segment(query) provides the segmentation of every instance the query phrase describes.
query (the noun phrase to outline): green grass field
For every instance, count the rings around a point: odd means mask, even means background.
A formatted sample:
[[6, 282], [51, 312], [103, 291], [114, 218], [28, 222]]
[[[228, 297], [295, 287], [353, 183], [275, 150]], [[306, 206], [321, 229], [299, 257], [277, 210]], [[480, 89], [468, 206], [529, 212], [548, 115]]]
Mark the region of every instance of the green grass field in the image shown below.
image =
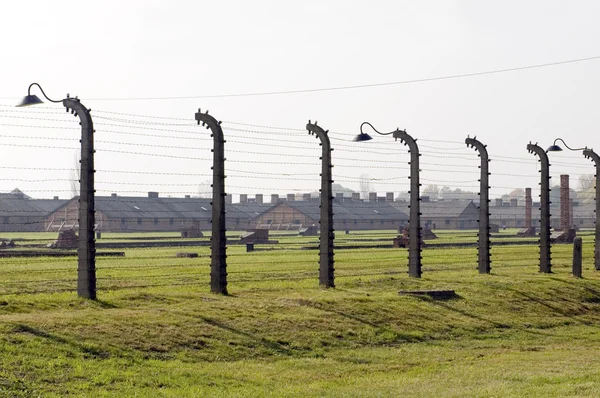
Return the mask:
[[[538, 244], [492, 247], [492, 275], [477, 274], [476, 247], [436, 248], [434, 243], [423, 250], [423, 279], [408, 278], [406, 249], [372, 248], [397, 236], [394, 231], [337, 233], [336, 244], [360, 247], [335, 250], [336, 288], [325, 290], [318, 287], [318, 262], [317, 237], [272, 236], [279, 244], [257, 245], [254, 252], [246, 253], [245, 246], [231, 245], [228, 249], [229, 297], [209, 293], [210, 247], [125, 248], [126, 257], [97, 257], [98, 301], [81, 300], [75, 295], [77, 257], [0, 258], [0, 397], [118, 396], [127, 397], [347, 397], [595, 397], [600, 396], [600, 272], [593, 271], [593, 238], [590, 232], [580, 233], [584, 240], [584, 279], [571, 277], [572, 245], [553, 245], [553, 274], [538, 274]], [[454, 289], [459, 297], [449, 300], [434, 300], [398, 294], [399, 289]], [[476, 242], [476, 231], [438, 232], [438, 242]], [[53, 234], [3, 234], [0, 238], [21, 239], [16, 242], [51, 242]], [[126, 240], [127, 235], [104, 234], [100, 241]], [[175, 258], [179, 251], [199, 252], [199, 258]], [[163, 234], [164, 240], [175, 240], [176, 234]]]

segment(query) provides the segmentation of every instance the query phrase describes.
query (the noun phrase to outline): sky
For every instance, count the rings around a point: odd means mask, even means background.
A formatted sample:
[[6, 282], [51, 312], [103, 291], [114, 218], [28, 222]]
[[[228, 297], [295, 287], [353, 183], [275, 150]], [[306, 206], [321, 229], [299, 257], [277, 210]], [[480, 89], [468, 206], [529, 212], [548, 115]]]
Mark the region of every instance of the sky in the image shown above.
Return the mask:
[[[372, 142], [352, 143], [361, 123], [368, 120], [382, 133], [404, 128], [419, 144], [422, 187], [433, 184], [477, 192], [479, 160], [475, 151], [464, 144], [465, 137], [474, 136], [488, 146], [493, 198], [516, 188], [532, 187], [535, 195], [539, 181], [537, 158], [525, 149], [529, 141], [546, 148], [559, 136], [571, 147], [599, 148], [600, 117], [597, 108], [600, 85], [600, 58], [568, 63], [560, 62], [599, 57], [600, 3], [593, 1], [324, 1], [113, 1], [91, 2], [30, 0], [3, 4], [0, 22], [2, 38], [0, 88], [0, 172], [0, 191], [9, 191], [17, 187], [34, 197], [70, 197], [80, 131], [76, 120], [58, 104], [16, 109], [11, 106], [27, 93], [29, 84], [37, 81], [52, 100], [77, 95], [92, 112], [96, 133], [96, 188], [99, 195], [115, 194], [141, 196], [150, 191], [159, 191], [162, 196], [205, 195], [210, 189], [212, 154], [211, 133], [195, 125], [194, 114], [200, 108], [222, 121], [226, 140], [226, 191], [232, 195], [316, 192], [320, 186], [320, 142], [304, 130], [309, 119], [330, 131], [334, 182], [359, 191], [361, 181], [369, 181], [369, 191], [407, 193], [409, 150], [398, 141], [375, 134]], [[550, 153], [553, 185], [561, 174], [570, 174], [572, 188], [581, 174], [594, 174], [593, 163], [578, 152]], [[347, 89], [263, 95], [242, 95], [413, 81], [419, 82]], [[547, 64], [559, 65], [449, 79], [435, 78]]]

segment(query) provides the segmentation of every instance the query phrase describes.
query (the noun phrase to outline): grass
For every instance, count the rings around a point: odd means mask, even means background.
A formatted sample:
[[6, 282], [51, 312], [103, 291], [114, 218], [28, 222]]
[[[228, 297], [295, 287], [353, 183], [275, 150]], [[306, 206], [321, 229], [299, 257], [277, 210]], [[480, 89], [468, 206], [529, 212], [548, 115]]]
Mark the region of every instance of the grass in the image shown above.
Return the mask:
[[[181, 248], [127, 249], [125, 258], [97, 258], [99, 301], [80, 300], [75, 295], [76, 258], [0, 258], [0, 396], [14, 397], [113, 396], [240, 396], [311, 396], [354, 397], [407, 396], [480, 397], [485, 396], [594, 397], [600, 395], [600, 358], [596, 354], [600, 336], [600, 275], [592, 270], [593, 244], [591, 235], [584, 233], [584, 279], [570, 276], [571, 245], [553, 245], [553, 275], [537, 273], [538, 245], [501, 246], [492, 248], [492, 275], [478, 275], [476, 269], [476, 248], [426, 248], [423, 254], [423, 279], [407, 278], [406, 250], [374, 248], [336, 250], [336, 289], [318, 288], [318, 250], [299, 250], [317, 238], [281, 236], [277, 245], [256, 246], [259, 250], [246, 254], [244, 245], [228, 247], [229, 297], [209, 294], [209, 247], [184, 248], [201, 254], [198, 259], [175, 258]], [[399, 289], [454, 289], [459, 297], [446, 302], [396, 294]], [[364, 238], [365, 245], [395, 235], [392, 230], [379, 233], [340, 235], [335, 242]], [[450, 232], [443, 239], [453, 240]]]

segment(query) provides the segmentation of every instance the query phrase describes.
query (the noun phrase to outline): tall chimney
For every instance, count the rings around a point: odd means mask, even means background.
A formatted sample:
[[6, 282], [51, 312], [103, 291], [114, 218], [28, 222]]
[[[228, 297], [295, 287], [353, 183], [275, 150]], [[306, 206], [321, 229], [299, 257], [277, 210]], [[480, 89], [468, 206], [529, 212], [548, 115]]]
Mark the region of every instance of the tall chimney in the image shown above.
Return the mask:
[[255, 202], [258, 204], [263, 204], [263, 194], [256, 194], [255, 197]]
[[571, 224], [570, 221], [570, 209], [569, 186], [569, 175], [560, 175], [560, 216], [560, 228], [564, 231], [568, 230]]
[[527, 228], [531, 228], [532, 226], [532, 203], [531, 188], [525, 188], [525, 227]]

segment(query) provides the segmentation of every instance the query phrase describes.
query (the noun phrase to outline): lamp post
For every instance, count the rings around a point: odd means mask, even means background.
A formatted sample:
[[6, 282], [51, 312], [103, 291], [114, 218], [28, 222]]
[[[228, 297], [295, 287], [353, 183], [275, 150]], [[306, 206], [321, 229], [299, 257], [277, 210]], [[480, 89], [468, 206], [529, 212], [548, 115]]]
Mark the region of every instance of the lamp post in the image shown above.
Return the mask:
[[220, 122], [206, 112], [203, 114], [200, 109], [194, 116], [198, 123], [211, 130], [214, 141], [213, 154], [213, 179], [212, 190], [213, 194], [211, 203], [212, 209], [211, 259], [211, 292], [226, 295], [228, 294], [227, 288], [226, 237], [225, 194], [224, 145], [225, 142]]
[[306, 127], [310, 135], [314, 134], [320, 139], [322, 148], [322, 154], [321, 158], [322, 162], [320, 200], [320, 241], [319, 264], [319, 284], [326, 288], [335, 287], [334, 280], [334, 249], [333, 245], [334, 237], [333, 220], [332, 197], [332, 178], [331, 149], [328, 131], [323, 130], [317, 123], [312, 123], [310, 119]]
[[527, 150], [531, 153], [538, 155], [540, 163], [541, 180], [540, 185], [540, 209], [541, 213], [540, 218], [540, 259], [539, 272], [546, 273], [551, 273], [551, 253], [550, 230], [550, 190], [549, 183], [550, 179], [549, 170], [549, 162], [547, 154], [542, 148], [535, 144], [527, 144]]
[[65, 108], [80, 119], [81, 131], [80, 189], [79, 206], [79, 230], [78, 253], [78, 279], [77, 288], [78, 296], [94, 300], [96, 299], [95, 239], [94, 234], [95, 225], [94, 180], [94, 143], [93, 136], [94, 130], [90, 110], [83, 106], [78, 98], [70, 98], [68, 94], [64, 100], [53, 100], [48, 97], [38, 83], [32, 83], [28, 89], [28, 95], [21, 100], [17, 107], [21, 107], [43, 103], [36, 95], [31, 95], [31, 88], [36, 85], [48, 101], [56, 103], [62, 103]]
[[582, 151], [584, 157], [590, 159], [594, 162], [596, 168], [595, 177], [595, 218], [596, 216], [595, 225], [595, 235], [594, 264], [595, 270], [600, 270], [600, 224], [597, 219], [600, 212], [600, 156], [594, 152], [591, 148], [589, 150], [587, 147], [581, 148], [572, 148], [567, 145], [564, 140], [560, 138], [556, 138], [551, 146], [546, 150], [549, 152], [562, 151], [561, 147], [557, 145], [557, 141], [562, 142], [566, 148], [572, 151]]
[[353, 140], [358, 142], [372, 140], [371, 136], [363, 132], [363, 126], [368, 125], [377, 133], [381, 135], [392, 135], [396, 141], [399, 139], [406, 145], [408, 145], [411, 156], [410, 167], [410, 202], [408, 256], [409, 277], [420, 278], [422, 273], [421, 254], [421, 249], [420, 204], [419, 162], [420, 154], [415, 140], [403, 130], [396, 129], [395, 131], [384, 133], [379, 132], [373, 125], [368, 122], [363, 122], [360, 127], [360, 133]]

